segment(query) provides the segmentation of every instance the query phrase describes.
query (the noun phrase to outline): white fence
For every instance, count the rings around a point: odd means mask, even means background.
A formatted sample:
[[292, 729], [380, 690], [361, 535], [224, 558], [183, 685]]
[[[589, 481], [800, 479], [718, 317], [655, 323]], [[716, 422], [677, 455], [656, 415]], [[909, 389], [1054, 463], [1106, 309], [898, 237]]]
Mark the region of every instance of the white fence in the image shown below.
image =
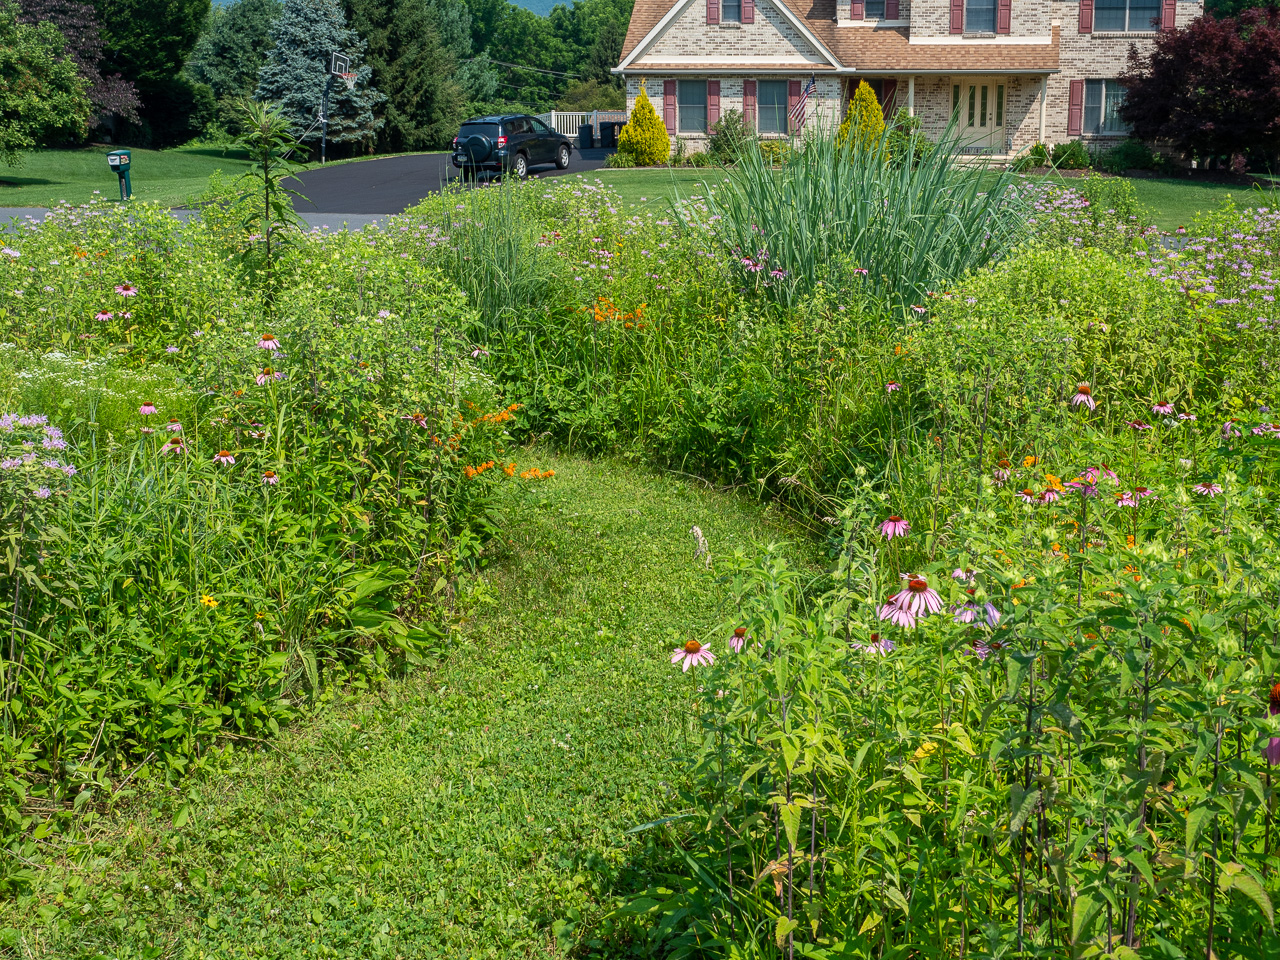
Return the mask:
[[590, 124], [593, 129], [593, 135], [598, 139], [600, 135], [600, 122], [626, 122], [627, 116], [625, 111], [553, 111], [537, 116], [562, 135], [573, 137], [578, 135], [580, 126]]

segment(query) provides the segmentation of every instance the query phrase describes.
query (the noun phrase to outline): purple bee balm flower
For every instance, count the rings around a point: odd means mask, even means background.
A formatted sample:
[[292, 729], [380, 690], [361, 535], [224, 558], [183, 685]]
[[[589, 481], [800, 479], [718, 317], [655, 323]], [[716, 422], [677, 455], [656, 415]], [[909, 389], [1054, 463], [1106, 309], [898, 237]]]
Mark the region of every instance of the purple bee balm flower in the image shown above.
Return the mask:
[[51, 495], [50, 488], [41, 486], [35, 490], [34, 495], [39, 499], [48, 499]]
[[683, 646], [673, 651], [670, 663], [682, 665], [683, 672], [687, 672], [691, 667], [707, 665], [708, 666], [714, 663], [715, 657], [708, 647], [695, 640], [690, 640]]
[[165, 348], [165, 352], [169, 354], [175, 354], [180, 352], [180, 348], [174, 345], [170, 345]]
[[1172, 404], [1166, 401], [1160, 401], [1152, 406], [1152, 412], [1161, 416], [1170, 416], [1174, 414], [1174, 408]]
[[1209, 482], [1203, 482], [1192, 487], [1193, 491], [1199, 495], [1215, 498], [1219, 494], [1223, 493], [1223, 488], [1215, 483]]
[[1077, 390], [1070, 402], [1072, 406], [1085, 406], [1091, 411], [1096, 408], [1096, 402], [1093, 397], [1090, 384], [1083, 382], [1077, 384]]
[[910, 523], [898, 515], [892, 515], [879, 526], [880, 531], [888, 541], [898, 537], [905, 537], [910, 531]]

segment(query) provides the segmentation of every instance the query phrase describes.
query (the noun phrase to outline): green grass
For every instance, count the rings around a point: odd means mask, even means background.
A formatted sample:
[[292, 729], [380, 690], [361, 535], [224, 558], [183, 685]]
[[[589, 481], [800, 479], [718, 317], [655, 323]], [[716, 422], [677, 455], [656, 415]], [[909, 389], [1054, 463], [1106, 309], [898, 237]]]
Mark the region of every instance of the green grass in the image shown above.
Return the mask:
[[[107, 146], [97, 146], [73, 150], [45, 150], [24, 154], [22, 167], [0, 169], [0, 207], [50, 207], [64, 201], [74, 204], [86, 203], [94, 199], [96, 190], [106, 200], [119, 200], [118, 179], [106, 164]], [[248, 169], [249, 163], [242, 150], [209, 146], [193, 146], [160, 151], [132, 149], [131, 182], [134, 198], [178, 207], [207, 189], [209, 175], [218, 170], [233, 177]]]
[[[659, 857], [649, 833], [627, 836], [625, 830], [681, 809], [674, 791], [681, 769], [670, 757], [685, 750], [685, 709], [694, 679], [669, 664], [670, 649], [718, 624], [724, 616], [713, 574], [692, 558], [691, 525], [701, 526], [715, 555], [786, 536], [788, 532], [752, 503], [618, 463], [592, 463], [535, 452], [520, 460], [553, 467], [557, 476], [509, 505], [500, 553], [484, 577], [486, 589], [445, 661], [371, 693], [352, 696], [271, 743], [238, 751], [220, 774], [193, 787], [191, 820], [179, 828], [171, 822], [178, 795], [150, 786], [94, 829], [93, 845], [39, 873], [32, 893], [0, 906], [0, 944], [25, 957], [150, 957], [145, 948], [161, 945], [165, 957], [550, 957], [600, 936], [603, 910]], [[615, 956], [623, 945], [613, 942], [593, 950]]]
[[693, 194], [700, 194], [704, 183], [714, 185], [728, 176], [724, 171], [714, 168], [698, 169], [651, 169], [629, 170], [603, 170], [585, 176], [591, 180], [597, 179], [617, 191], [624, 205], [652, 209], [662, 209], [678, 195], [686, 198]]

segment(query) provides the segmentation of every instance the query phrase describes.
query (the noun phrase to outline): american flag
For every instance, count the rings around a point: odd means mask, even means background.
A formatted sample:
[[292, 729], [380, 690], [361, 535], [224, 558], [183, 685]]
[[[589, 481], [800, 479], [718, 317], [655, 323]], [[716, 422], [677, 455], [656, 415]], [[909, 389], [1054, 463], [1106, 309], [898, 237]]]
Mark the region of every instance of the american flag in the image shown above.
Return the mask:
[[790, 119], [792, 128], [797, 131], [803, 127], [806, 120], [806, 109], [807, 102], [816, 85], [815, 77], [811, 75], [810, 79], [804, 88], [797, 102], [790, 112]]

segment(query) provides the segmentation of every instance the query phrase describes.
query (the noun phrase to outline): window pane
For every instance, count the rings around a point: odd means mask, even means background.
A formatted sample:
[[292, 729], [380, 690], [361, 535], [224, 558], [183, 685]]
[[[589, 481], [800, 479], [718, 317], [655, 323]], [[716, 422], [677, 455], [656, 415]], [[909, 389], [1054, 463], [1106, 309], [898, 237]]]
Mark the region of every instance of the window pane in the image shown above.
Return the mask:
[[1087, 80], [1086, 85], [1083, 122], [1082, 132], [1086, 134], [1096, 134], [1101, 132], [1104, 80]]
[[707, 97], [705, 81], [680, 80], [678, 84], [678, 131], [684, 133], [707, 132]]
[[1094, 31], [1126, 31], [1127, 0], [1095, 0], [1095, 12]]
[[740, 22], [741, 18], [741, 0], [722, 0], [721, 17], [722, 22]]
[[1148, 0], [1130, 0], [1129, 9], [1129, 21], [1128, 30], [1132, 32], [1154, 31], [1158, 30], [1158, 24], [1152, 22], [1159, 19], [1161, 12], [1159, 3]]
[[758, 129], [759, 133], [783, 134], [787, 133], [788, 102], [787, 97], [787, 81], [760, 81], [757, 85], [758, 109]]
[[985, 128], [988, 124], [988, 91], [989, 89], [987, 85], [982, 85], [981, 90], [981, 109], [979, 125]]
[[960, 85], [953, 85], [953, 116], [958, 114], [960, 107], [960, 93], [961, 89]]
[[965, 32], [972, 33], [994, 33], [996, 24], [996, 0], [966, 0], [965, 25]]
[[865, 0], [864, 17], [870, 19], [883, 19], [885, 14], [885, 0]]
[[995, 127], [1001, 127], [1004, 125], [1004, 96], [1005, 90], [1004, 85], [997, 85], [996, 90], [996, 108]]
[[976, 87], [972, 85], [969, 87], [968, 106], [968, 126], [973, 127], [975, 123]]
[[1110, 134], [1122, 134], [1128, 132], [1128, 126], [1120, 119], [1119, 110], [1124, 100], [1125, 89], [1116, 81], [1105, 81], [1105, 93], [1102, 123], [1102, 132]]

